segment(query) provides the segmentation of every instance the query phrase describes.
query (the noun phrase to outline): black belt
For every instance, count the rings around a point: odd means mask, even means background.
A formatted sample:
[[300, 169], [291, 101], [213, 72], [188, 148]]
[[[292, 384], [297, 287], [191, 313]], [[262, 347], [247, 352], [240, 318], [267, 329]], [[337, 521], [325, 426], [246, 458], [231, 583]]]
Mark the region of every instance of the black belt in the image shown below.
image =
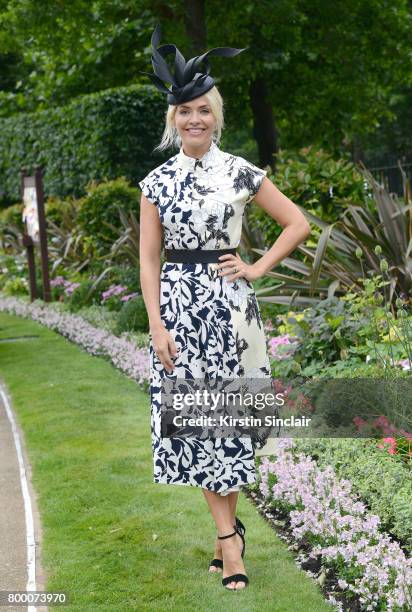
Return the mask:
[[236, 254], [237, 250], [236, 248], [230, 248], [228, 249], [213, 250], [199, 249], [164, 249], [166, 261], [176, 263], [204, 263], [219, 262], [219, 257], [226, 254]]

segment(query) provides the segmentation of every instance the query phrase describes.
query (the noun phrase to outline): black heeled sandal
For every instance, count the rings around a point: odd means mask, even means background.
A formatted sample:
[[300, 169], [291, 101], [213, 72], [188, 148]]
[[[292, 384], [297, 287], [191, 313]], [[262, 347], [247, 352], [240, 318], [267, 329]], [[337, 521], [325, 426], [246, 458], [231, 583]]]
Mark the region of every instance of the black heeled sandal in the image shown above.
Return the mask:
[[[234, 527], [241, 538], [243, 545], [241, 555], [243, 559], [245, 552], [245, 539], [244, 535], [245, 535], [246, 528], [242, 522], [238, 517], [235, 517], [236, 523]], [[223, 570], [223, 561], [217, 558], [213, 558], [209, 565], [209, 571], [210, 567], [214, 567], [219, 568]], [[209, 572], [212, 573], [218, 573], [216, 572]]]
[[[226, 585], [232, 582], [245, 582], [245, 588], [247, 587], [249, 580], [245, 574], [239, 573], [232, 575], [222, 579], [222, 584], [227, 590], [234, 591], [243, 590], [234, 588], [232, 589], [227, 587]], [[220, 539], [225, 539], [234, 536], [239, 533], [237, 527], [233, 533], [223, 536], [216, 536]]]
[[245, 553], [245, 534], [246, 528], [242, 522], [237, 516], [236, 518], [236, 524], [234, 527], [241, 538], [242, 540], [243, 546], [241, 554], [242, 559], [243, 558]]
[[[209, 570], [211, 566], [212, 567], [221, 568], [223, 571], [223, 560], [215, 558], [210, 562], [209, 566]], [[212, 573], [218, 573], [216, 572], [209, 572]]]

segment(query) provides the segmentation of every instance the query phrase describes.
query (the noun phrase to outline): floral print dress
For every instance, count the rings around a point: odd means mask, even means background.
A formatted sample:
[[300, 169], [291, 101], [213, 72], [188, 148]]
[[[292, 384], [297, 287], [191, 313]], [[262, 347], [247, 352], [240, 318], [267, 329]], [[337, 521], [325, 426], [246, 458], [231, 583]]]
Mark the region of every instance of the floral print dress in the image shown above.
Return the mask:
[[[164, 261], [160, 273], [160, 312], [163, 323], [175, 340], [178, 353], [172, 375], [178, 378], [231, 377], [271, 377], [270, 365], [261, 316], [252, 284], [243, 277], [227, 283], [227, 276], [218, 276], [217, 263], [175, 263]], [[156, 206], [163, 229], [164, 247], [175, 249], [224, 249], [237, 247], [240, 241], [244, 209], [257, 193], [266, 172], [242, 158], [222, 151], [213, 140], [210, 147], [200, 160], [186, 155], [181, 147], [178, 153], [150, 172], [138, 185], [151, 203]], [[225, 495], [245, 484], [255, 482], [255, 442], [246, 437], [205, 439], [195, 438], [167, 438], [161, 436], [161, 389], [162, 377], [171, 375], [164, 367], [154, 350], [150, 333], [150, 373], [151, 429], [154, 469], [154, 482], [197, 486]]]

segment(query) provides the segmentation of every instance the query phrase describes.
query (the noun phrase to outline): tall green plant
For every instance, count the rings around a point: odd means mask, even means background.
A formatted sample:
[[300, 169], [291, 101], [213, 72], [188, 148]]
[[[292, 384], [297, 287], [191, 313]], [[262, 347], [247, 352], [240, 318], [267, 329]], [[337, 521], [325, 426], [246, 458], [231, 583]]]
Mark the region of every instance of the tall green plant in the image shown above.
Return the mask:
[[140, 225], [135, 214], [131, 210], [128, 214], [123, 210], [119, 208], [119, 216], [122, 228], [116, 227], [106, 222], [106, 224], [117, 236], [111, 247], [109, 257], [110, 261], [127, 262], [137, 270], [140, 264]]
[[47, 229], [49, 258], [51, 263], [51, 274], [54, 275], [61, 271], [66, 273], [75, 274], [87, 268], [93, 260], [87, 240], [88, 236], [86, 231], [79, 228], [77, 223], [77, 219], [79, 207], [78, 200], [71, 198], [64, 200], [57, 198], [50, 198], [46, 203], [46, 225]]
[[[361, 291], [363, 287], [362, 278], [380, 272], [380, 258], [374, 247], [379, 246], [381, 255], [388, 263], [389, 286], [385, 289], [387, 298], [391, 304], [394, 300], [397, 292], [406, 295], [412, 295], [412, 205], [409, 182], [405, 180], [404, 203], [378, 183], [364, 166], [362, 172], [373, 192], [375, 207], [365, 207], [349, 204], [341, 219], [331, 224], [326, 222], [299, 206], [305, 216], [315, 226], [312, 234], [317, 236], [316, 246], [298, 245], [297, 250], [305, 256], [303, 262], [296, 257], [287, 257], [282, 260], [282, 266], [291, 271], [293, 275], [272, 271], [266, 275], [280, 282], [257, 292], [261, 300], [281, 304], [311, 305], [326, 297], [345, 295], [347, 291]], [[255, 247], [250, 248], [253, 252], [263, 255], [266, 250]], [[362, 254], [362, 260], [357, 255], [359, 249]]]

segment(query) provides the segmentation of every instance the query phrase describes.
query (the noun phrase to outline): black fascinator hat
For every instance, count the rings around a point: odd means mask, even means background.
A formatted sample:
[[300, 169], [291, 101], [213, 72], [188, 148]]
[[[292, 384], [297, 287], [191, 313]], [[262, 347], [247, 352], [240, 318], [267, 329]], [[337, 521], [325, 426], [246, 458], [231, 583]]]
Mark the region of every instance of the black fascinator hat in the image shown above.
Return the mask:
[[[167, 104], [176, 105], [195, 99], [210, 90], [215, 84], [214, 80], [210, 75], [210, 68], [208, 57], [212, 55], [217, 55], [227, 57], [234, 57], [246, 49], [239, 49], [228, 47], [218, 47], [206, 52], [187, 61], [174, 44], [165, 44], [159, 47], [161, 32], [160, 24], [157, 25], [151, 37], [153, 74], [141, 72], [150, 78], [159, 91], [167, 94]], [[170, 53], [175, 53], [174, 65], [175, 69], [173, 76], [164, 57]], [[164, 84], [171, 83], [171, 90]]]

